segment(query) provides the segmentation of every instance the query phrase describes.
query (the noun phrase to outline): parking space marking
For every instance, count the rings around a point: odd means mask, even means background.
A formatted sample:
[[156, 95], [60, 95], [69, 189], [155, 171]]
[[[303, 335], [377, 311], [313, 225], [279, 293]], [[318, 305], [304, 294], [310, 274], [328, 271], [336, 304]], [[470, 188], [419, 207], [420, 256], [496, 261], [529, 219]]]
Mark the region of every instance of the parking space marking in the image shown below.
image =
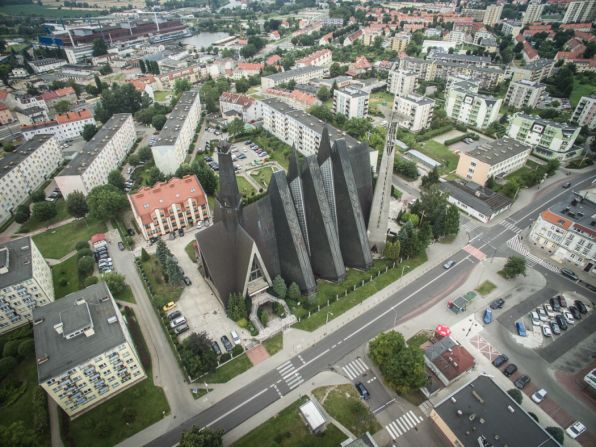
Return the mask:
[[415, 427], [424, 420], [422, 417], [418, 416], [411, 410], [410, 411], [402, 415], [384, 427], [390, 435], [394, 441], [399, 437], [406, 433]]

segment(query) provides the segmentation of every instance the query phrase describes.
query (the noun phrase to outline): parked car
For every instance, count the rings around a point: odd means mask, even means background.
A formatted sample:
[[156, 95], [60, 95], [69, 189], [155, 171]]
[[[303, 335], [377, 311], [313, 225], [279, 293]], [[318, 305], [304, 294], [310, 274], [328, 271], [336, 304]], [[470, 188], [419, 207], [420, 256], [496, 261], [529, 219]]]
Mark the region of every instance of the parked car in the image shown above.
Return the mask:
[[569, 309], [569, 311], [575, 320], [581, 320], [582, 317], [581, 314], [578, 309], [574, 306], [570, 306]]
[[190, 286], [192, 283], [190, 279], [186, 276], [184, 276], [183, 279], [184, 283], [188, 286]]
[[575, 439], [587, 430], [585, 426], [581, 423], [581, 422], [577, 421], [570, 426], [566, 429], [566, 431], [567, 435], [573, 439]]
[[493, 309], [500, 309], [504, 306], [505, 302], [505, 300], [501, 298], [495, 300], [490, 304], [490, 308]]
[[559, 302], [558, 299], [559, 298], [554, 297], [549, 300], [552, 308], [555, 312], [560, 312], [561, 307]]
[[454, 266], [456, 263], [456, 261], [452, 260], [450, 260], [443, 264], [443, 268], [447, 270]]
[[179, 236], [182, 237], [184, 236], [184, 230], [183, 228], [179, 228], [178, 231]]
[[185, 318], [182, 316], [179, 317], [174, 319], [170, 321], [170, 326], [172, 329], [183, 324], [185, 324], [187, 323]]
[[535, 403], [539, 404], [543, 401], [547, 394], [547, 392], [545, 389], [541, 389], [532, 394], [531, 398]]
[[231, 333], [232, 341], [235, 343], [233, 344], [239, 345], [241, 340], [238, 334], [235, 330], [232, 330]]
[[546, 337], [550, 337], [552, 336], [552, 332], [550, 327], [549, 324], [544, 324], [542, 327], [542, 331], [544, 336]]
[[123, 243], [120, 240], [117, 245], [118, 245], [119, 250], [124, 251], [125, 248]]
[[543, 306], [545, 311], [546, 312], [548, 317], [551, 318], [555, 316], [553, 309], [551, 305], [547, 303], [546, 302]]
[[561, 330], [566, 330], [568, 329], [568, 325], [563, 315], [557, 315], [555, 318], [555, 320], [557, 324]]
[[573, 325], [575, 322], [575, 320], [572, 314], [567, 310], [562, 313], [562, 315], [568, 325]]
[[503, 374], [508, 377], [509, 377], [514, 374], [517, 370], [518, 369], [516, 365], [512, 363], [511, 363], [503, 370]]
[[520, 321], [517, 321], [515, 324], [517, 331], [519, 336], [526, 337], [527, 335], [526, 329], [524, 323]]
[[561, 333], [561, 331], [560, 327], [556, 321], [551, 321], [550, 323], [550, 327], [554, 335], [560, 335]]
[[217, 342], [216, 341], [212, 341], [211, 346], [212, 349], [218, 356], [222, 354], [222, 352]]
[[182, 334], [183, 333], [189, 330], [189, 326], [185, 323], [174, 328], [174, 331], [176, 335]]
[[134, 236], [135, 234], [134, 230], [130, 228], [127, 228], [127, 234], [130, 236]]
[[501, 354], [495, 358], [492, 363], [495, 367], [499, 367], [506, 363], [508, 360], [508, 356], [504, 354]]
[[574, 306], [578, 309], [581, 314], [587, 314], [588, 312], [588, 310], [586, 306], [583, 302], [579, 300], [575, 300], [574, 302]]
[[370, 398], [370, 394], [369, 392], [363, 383], [359, 382], [355, 384], [355, 386], [362, 399], [367, 400]]
[[168, 314], [167, 313], [167, 318], [171, 321], [181, 316], [182, 315], [180, 311], [179, 310], [175, 310]]
[[166, 312], [167, 312], [175, 308], [176, 307], [176, 303], [172, 301], [171, 301], [164, 305], [163, 307], [163, 311]]
[[565, 297], [561, 294], [559, 294], [557, 298], [560, 306], [563, 308], [567, 307], [567, 303]]
[[490, 308], [486, 308], [484, 313], [483, 318], [484, 323], [488, 325], [489, 324], [492, 322], [492, 311]]
[[530, 314], [531, 321], [533, 326], [540, 326], [541, 324], [541, 322], [537, 312], [533, 311]]
[[524, 389], [530, 382], [531, 381], [530, 377], [526, 375], [521, 375], [514, 383], [514, 385], [519, 389]]
[[226, 335], [223, 335], [220, 339], [226, 351], [230, 352], [233, 350], [233, 346]]
[[536, 310], [538, 314], [540, 320], [544, 322], [548, 322], [549, 318], [547, 313], [542, 307], [538, 307]]
[[563, 276], [565, 276], [574, 281], [577, 281], [578, 279], [577, 275], [572, 271], [568, 269], [564, 268], [562, 268], [561, 267], [560, 272]]

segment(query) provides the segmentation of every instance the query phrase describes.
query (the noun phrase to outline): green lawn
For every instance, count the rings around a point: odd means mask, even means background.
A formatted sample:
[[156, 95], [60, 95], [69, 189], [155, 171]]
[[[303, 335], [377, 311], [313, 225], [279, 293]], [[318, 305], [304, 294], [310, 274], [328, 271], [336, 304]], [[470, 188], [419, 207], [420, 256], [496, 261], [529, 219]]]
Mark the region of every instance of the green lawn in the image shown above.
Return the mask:
[[46, 221], [40, 221], [34, 217], [20, 227], [18, 231], [20, 233], [28, 233], [35, 230], [51, 225], [58, 223], [67, 219], [71, 217], [67, 211], [66, 202], [61, 199], [55, 202], [56, 206], [57, 214], [54, 218]]
[[350, 384], [327, 387], [323, 387], [313, 390], [313, 394], [322, 405], [329, 415], [335, 419], [358, 437], [368, 432], [372, 434], [382, 429], [382, 427], [368, 409], [362, 402], [354, 386]]
[[159, 308], [170, 301], [177, 301], [179, 298], [183, 290], [183, 286], [172, 286], [165, 281], [161, 266], [155, 256], [150, 256], [149, 260], [142, 263], [143, 269], [151, 286], [154, 296], [158, 302], [156, 303]]
[[308, 447], [312, 446], [321, 447], [337, 447], [346, 437], [334, 425], [329, 424], [325, 432], [320, 435], [313, 435], [308, 429], [300, 415], [298, 409], [303, 403], [307, 401], [307, 398], [302, 398], [280, 412], [276, 417], [272, 418], [249, 433], [233, 444], [234, 447]]
[[264, 188], [268, 187], [273, 171], [271, 167], [264, 167], [257, 170], [250, 172], [250, 176], [260, 185]]
[[482, 283], [479, 287], [474, 290], [480, 294], [480, 295], [485, 296], [489, 294], [495, 289], [496, 289], [496, 285], [491, 282], [487, 280]]
[[283, 349], [283, 333], [278, 333], [278, 334], [264, 341], [263, 345], [269, 354], [271, 356], [275, 354]]
[[443, 173], [453, 172], [457, 167], [459, 156], [450, 151], [447, 146], [444, 145], [433, 140], [428, 140], [420, 145], [419, 151], [432, 158], [437, 161], [441, 162], [443, 166], [439, 169]]
[[575, 108], [582, 96], [589, 96], [591, 93], [596, 92], [596, 86], [591, 84], [585, 84], [581, 83], [576, 80], [572, 92], [570, 96], [570, 101], [573, 108]]
[[136, 303], [136, 301], [133, 294], [131, 289], [130, 286], [126, 285], [124, 292], [115, 295], [114, 298], [121, 301], [125, 301], [131, 303]]
[[19, 16], [37, 16], [46, 18], [73, 17], [95, 16], [103, 14], [103, 10], [91, 9], [74, 9], [76, 10], [64, 9], [48, 8], [44, 6], [36, 4], [20, 4], [16, 5], [6, 5], [0, 7], [0, 15]]
[[255, 194], [256, 192], [255, 188], [251, 185], [247, 179], [242, 176], [236, 176], [239, 190], [242, 196], [245, 197], [249, 197]]
[[371, 106], [384, 105], [382, 106], [392, 107], [394, 100], [394, 95], [388, 92], [384, 91], [379, 91], [381, 92], [376, 92], [371, 94], [369, 100], [369, 105]]
[[227, 382], [235, 377], [251, 368], [253, 366], [244, 352], [243, 354], [226, 363], [215, 371], [201, 378], [201, 382], [212, 383], [223, 383]]
[[289, 163], [289, 158], [291, 151], [291, 147], [277, 138], [265, 131], [261, 131], [260, 134], [251, 138], [253, 142], [268, 152], [269, 158], [275, 161], [279, 164], [287, 171]]
[[67, 224], [47, 231], [33, 237], [34, 241], [45, 258], [59, 259], [75, 249], [75, 246], [78, 241], [88, 241], [93, 234], [106, 232], [107, 228], [104, 222], [94, 221], [88, 218], [71, 222]]
[[197, 263], [197, 257], [198, 259], [197, 253], [194, 247], [196, 243], [197, 242], [193, 240], [186, 245], [185, 250], [185, 251], [193, 263]]
[[61, 263], [51, 267], [55, 294], [56, 299], [61, 298], [71, 293], [82, 289], [79, 279], [79, 276], [77, 268], [77, 263], [78, 259], [76, 255], [74, 255]]
[[164, 102], [171, 93], [170, 91], [155, 91], [154, 93], [154, 97], [156, 102]]

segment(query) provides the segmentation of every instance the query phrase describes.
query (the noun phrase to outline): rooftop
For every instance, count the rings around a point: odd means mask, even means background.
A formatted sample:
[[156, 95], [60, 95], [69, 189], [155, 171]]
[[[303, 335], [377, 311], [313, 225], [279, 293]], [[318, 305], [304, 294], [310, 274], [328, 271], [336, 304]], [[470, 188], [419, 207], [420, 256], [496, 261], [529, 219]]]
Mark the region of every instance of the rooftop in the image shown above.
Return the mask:
[[519, 112], [514, 115], [514, 118], [518, 116], [523, 119], [531, 121], [535, 124], [539, 124], [545, 127], [551, 127], [560, 129], [564, 132], [571, 134], [575, 132], [576, 128], [565, 123], [561, 123], [539, 117], [541, 116], [531, 115]]
[[173, 145], [178, 138], [180, 129], [184, 123], [191, 108], [195, 100], [199, 96], [199, 91], [186, 91], [182, 93], [178, 102], [172, 111], [168, 116], [167, 120], [153, 146], [166, 146]]
[[545, 84], [542, 83], [537, 81], [533, 81], [525, 79], [522, 79], [517, 81], [513, 81], [512, 84], [519, 84], [523, 86], [536, 88], [545, 87]]
[[61, 299], [33, 310], [33, 321], [42, 321], [33, 325], [36, 355], [38, 366], [38, 379], [40, 383], [65, 372], [70, 368], [80, 365], [101, 354], [127, 341], [123, 331], [121, 317], [117, 311], [116, 304], [103, 281], [80, 291], [72, 293]]
[[557, 447], [558, 443], [523, 410], [511, 397], [495, 384], [491, 378], [482, 375], [458, 390], [435, 407], [436, 412], [462, 443], [466, 447], [477, 447], [481, 439], [489, 443], [501, 446], [548, 447]]
[[7, 174], [41, 146], [51, 139], [53, 135], [47, 134], [40, 135], [35, 135], [32, 139], [27, 141], [19, 146], [12, 152], [8, 152], [4, 154], [4, 157], [0, 158], [0, 178]]
[[404, 97], [400, 97], [400, 99], [404, 99], [411, 102], [415, 103], [418, 105], [429, 105], [435, 104], [433, 100], [424, 96], [414, 95], [415, 94], [410, 94]]
[[21, 283], [23, 281], [32, 277], [31, 252], [31, 241], [30, 237], [24, 237], [19, 239], [13, 240], [0, 245], [0, 288]]
[[339, 92], [349, 96], [353, 98], [362, 97], [368, 97], [369, 95], [368, 93], [359, 89], [352, 87], [348, 86], [337, 90]]
[[306, 74], [315, 74], [320, 72], [324, 68], [317, 66], [307, 66], [298, 68], [281, 72], [266, 76], [263, 78], [271, 79], [275, 82], [283, 82], [292, 78]]
[[478, 146], [473, 150], [467, 153], [468, 156], [477, 159], [490, 165], [495, 165], [519, 154], [531, 150], [531, 146], [519, 142], [509, 137], [503, 137], [503, 138], [482, 144]]
[[541, 213], [541, 217], [551, 223], [567, 230], [571, 228], [574, 231], [579, 232], [593, 239], [596, 239], [596, 204], [593, 199], [596, 188], [591, 188], [593, 189], [577, 192], [568, 200], [559, 202]]
[[499, 211], [510, 206], [513, 202], [507, 196], [484, 187], [473, 182], [453, 181], [449, 181], [440, 183], [440, 189], [447, 193], [454, 198], [486, 216], [490, 216]]

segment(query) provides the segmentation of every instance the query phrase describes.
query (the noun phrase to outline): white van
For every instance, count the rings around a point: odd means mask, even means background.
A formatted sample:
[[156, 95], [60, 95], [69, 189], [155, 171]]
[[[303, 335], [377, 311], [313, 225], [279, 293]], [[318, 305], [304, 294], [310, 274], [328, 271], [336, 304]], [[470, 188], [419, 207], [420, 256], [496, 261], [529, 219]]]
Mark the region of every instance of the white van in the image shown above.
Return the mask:
[[173, 328], [186, 323], [186, 319], [182, 316], [175, 319], [170, 323], [170, 327]]

